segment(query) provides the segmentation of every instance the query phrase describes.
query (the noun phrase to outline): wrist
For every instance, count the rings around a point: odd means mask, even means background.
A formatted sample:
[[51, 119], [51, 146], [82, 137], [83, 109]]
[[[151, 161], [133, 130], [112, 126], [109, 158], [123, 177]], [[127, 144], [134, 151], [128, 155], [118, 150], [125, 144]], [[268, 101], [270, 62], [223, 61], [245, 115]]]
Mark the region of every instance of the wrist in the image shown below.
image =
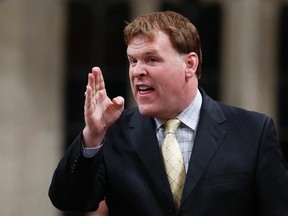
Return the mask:
[[98, 134], [92, 133], [90, 129], [86, 127], [85, 127], [82, 134], [83, 134], [82, 138], [83, 146], [86, 148], [92, 148], [99, 147], [102, 143], [103, 145], [104, 136], [105, 138], [105, 133]]

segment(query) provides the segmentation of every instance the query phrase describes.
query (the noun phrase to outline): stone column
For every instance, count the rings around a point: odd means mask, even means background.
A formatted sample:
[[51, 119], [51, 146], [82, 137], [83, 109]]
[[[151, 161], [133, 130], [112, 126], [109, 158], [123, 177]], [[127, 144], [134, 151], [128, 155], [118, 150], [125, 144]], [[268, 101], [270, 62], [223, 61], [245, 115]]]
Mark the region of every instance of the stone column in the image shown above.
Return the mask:
[[11, 216], [31, 216], [36, 215], [55, 216], [57, 212], [50, 202], [47, 193], [53, 171], [59, 159], [63, 141], [62, 125], [63, 119], [62, 107], [63, 101], [62, 93], [63, 87], [63, 60], [64, 34], [65, 30], [64, 23], [65, 13], [63, 1], [59, 0], [0, 0], [0, 117], [1, 121], [0, 128], [0, 168], [1, 178], [0, 195], [0, 215]]
[[230, 0], [228, 1], [223, 1], [223, 31], [222, 42], [223, 46], [222, 67], [222, 75], [221, 92], [222, 100], [230, 104], [257, 111], [263, 112], [276, 118], [277, 98], [276, 92], [277, 78], [276, 56], [277, 40], [277, 15], [279, 2], [272, 0]]

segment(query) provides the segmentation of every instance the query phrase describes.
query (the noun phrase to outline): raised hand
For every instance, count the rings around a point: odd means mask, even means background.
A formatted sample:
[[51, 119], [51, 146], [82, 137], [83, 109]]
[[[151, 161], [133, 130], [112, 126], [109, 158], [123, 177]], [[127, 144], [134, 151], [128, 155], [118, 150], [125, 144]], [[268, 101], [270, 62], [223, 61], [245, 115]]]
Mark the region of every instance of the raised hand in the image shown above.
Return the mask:
[[85, 100], [84, 111], [85, 121], [86, 125], [83, 131], [84, 145], [86, 147], [96, 147], [100, 145], [104, 137], [107, 130], [120, 116], [124, 108], [124, 98], [120, 96], [116, 97], [111, 100], [107, 95], [104, 80], [101, 71], [99, 67], [94, 67], [91, 73], [88, 74], [88, 84], [86, 88], [85, 96], [86, 96]]

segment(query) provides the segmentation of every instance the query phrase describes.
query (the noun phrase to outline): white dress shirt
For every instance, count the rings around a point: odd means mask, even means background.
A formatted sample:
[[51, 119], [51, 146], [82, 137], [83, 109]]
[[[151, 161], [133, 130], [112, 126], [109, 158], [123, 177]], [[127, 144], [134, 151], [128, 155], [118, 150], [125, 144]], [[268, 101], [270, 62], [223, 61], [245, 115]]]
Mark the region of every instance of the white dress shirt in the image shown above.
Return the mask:
[[[188, 108], [187, 108], [181, 113], [177, 116], [175, 118], [181, 121], [181, 123], [176, 131], [176, 138], [179, 144], [182, 153], [185, 166], [186, 172], [187, 173], [189, 162], [193, 148], [195, 136], [200, 115], [200, 111], [202, 103], [202, 98], [201, 93], [197, 89], [197, 93], [195, 98]], [[162, 146], [165, 136], [163, 124], [163, 122], [158, 119], [155, 119], [156, 125], [156, 133], [160, 147]]]

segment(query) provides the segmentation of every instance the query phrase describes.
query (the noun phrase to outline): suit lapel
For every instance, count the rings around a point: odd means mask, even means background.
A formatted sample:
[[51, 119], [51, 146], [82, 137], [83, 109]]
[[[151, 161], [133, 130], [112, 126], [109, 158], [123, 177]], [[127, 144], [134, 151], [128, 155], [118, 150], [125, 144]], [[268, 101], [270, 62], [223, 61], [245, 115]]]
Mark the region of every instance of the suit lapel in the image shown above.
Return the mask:
[[[191, 156], [185, 184], [181, 202], [183, 203], [198, 182], [216, 151], [221, 143], [222, 138], [225, 136], [226, 132], [223, 128], [224, 123], [226, 119], [219, 105], [209, 97], [201, 90], [203, 100], [197, 132], [194, 143], [193, 152]], [[163, 162], [161, 153], [155, 131], [155, 127], [153, 119], [143, 116], [138, 112], [136, 112], [130, 123], [131, 134], [131, 139], [138, 155], [151, 177], [168, 199], [173, 200], [167, 176]]]
[[137, 153], [147, 170], [147, 171], [160, 189], [164, 192], [169, 199], [173, 199], [170, 188], [162, 158], [162, 155], [159, 146], [155, 131], [155, 121], [151, 118], [145, 117], [138, 113], [131, 122], [130, 127], [132, 129], [131, 138], [135, 147]]
[[194, 143], [193, 151], [190, 159], [189, 166], [186, 178], [182, 199], [182, 204], [191, 192], [197, 183], [200, 179], [202, 175], [216, 151], [221, 142], [222, 139], [227, 132], [222, 128], [222, 123], [226, 120], [222, 111], [218, 104], [210, 98], [202, 91], [203, 100], [200, 114], [200, 118]]

